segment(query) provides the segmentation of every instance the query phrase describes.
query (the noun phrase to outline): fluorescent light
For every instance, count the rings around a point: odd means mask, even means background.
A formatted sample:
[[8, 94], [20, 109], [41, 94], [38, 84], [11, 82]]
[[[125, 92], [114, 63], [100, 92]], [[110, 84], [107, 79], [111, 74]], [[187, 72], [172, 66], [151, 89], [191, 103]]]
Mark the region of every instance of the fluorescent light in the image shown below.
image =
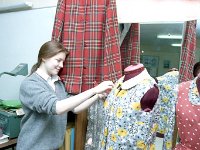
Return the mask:
[[176, 47], [181, 47], [183, 45], [180, 43], [174, 43], [170, 45]]
[[173, 35], [169, 34], [167, 35], [157, 35], [157, 38], [166, 39], [182, 39], [182, 35]]
[[17, 11], [25, 10], [32, 9], [33, 5], [32, 2], [6, 2], [3, 4], [1, 4], [0, 9], [0, 13], [10, 12]]

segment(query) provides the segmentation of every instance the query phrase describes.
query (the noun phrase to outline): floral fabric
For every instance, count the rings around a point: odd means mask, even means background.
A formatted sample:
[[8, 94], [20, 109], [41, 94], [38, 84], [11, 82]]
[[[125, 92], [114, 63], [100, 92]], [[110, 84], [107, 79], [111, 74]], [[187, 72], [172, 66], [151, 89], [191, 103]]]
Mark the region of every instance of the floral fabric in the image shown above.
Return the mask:
[[[157, 120], [157, 116], [159, 112], [159, 106], [156, 102], [152, 111], [148, 112], [143, 111], [141, 108], [140, 100], [146, 92], [156, 84], [154, 79], [149, 76], [144, 76], [139, 79], [136, 84], [132, 82], [127, 81], [123, 82], [124, 77], [120, 78], [115, 85], [115, 86], [110, 93], [104, 103], [104, 123], [102, 127], [102, 131], [100, 135], [99, 149], [102, 150], [143, 150], [148, 149], [152, 150], [155, 149], [154, 141], [156, 133], [158, 127]], [[132, 84], [132, 86], [129, 85]]]
[[160, 110], [160, 114], [158, 128], [158, 132], [162, 134], [164, 134], [163, 145], [163, 150], [171, 150], [172, 148], [172, 141], [174, 128], [175, 122], [175, 107], [177, 100], [177, 87], [179, 79], [179, 72], [177, 71], [172, 71], [162, 75], [164, 76], [157, 77], [158, 83], [158, 87], [160, 92], [159, 94]]

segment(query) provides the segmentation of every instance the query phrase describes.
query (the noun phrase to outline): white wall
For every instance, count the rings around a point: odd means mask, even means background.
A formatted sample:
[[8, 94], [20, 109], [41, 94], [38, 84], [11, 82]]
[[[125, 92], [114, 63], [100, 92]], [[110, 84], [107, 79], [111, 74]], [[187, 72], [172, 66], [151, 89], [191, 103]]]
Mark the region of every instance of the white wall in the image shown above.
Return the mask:
[[[22, 11], [7, 13], [0, 14], [0, 73], [6, 71], [10, 71], [16, 67], [20, 63], [28, 63], [29, 73], [32, 66], [37, 60], [37, 56], [40, 46], [45, 42], [51, 39], [51, 35], [53, 27], [54, 18], [55, 16], [56, 6], [52, 7], [39, 9], [35, 9], [26, 11]], [[22, 76], [17, 76], [15, 77], [7, 75], [2, 75], [0, 78], [0, 99], [8, 100], [11, 99], [18, 99], [18, 95], [20, 83], [26, 77]]]
[[47, 7], [55, 6], [56, 5], [58, 0], [0, 0], [0, 6], [4, 6], [9, 4], [9, 5], [22, 2], [31, 2], [33, 5], [33, 9]]

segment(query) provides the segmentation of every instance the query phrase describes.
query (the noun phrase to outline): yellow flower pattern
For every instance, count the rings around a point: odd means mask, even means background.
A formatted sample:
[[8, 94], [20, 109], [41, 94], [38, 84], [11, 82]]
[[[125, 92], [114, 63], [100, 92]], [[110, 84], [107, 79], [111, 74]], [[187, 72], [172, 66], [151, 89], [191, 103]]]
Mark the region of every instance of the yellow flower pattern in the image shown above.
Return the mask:
[[120, 106], [117, 110], [116, 114], [117, 118], [121, 118], [123, 115], [123, 110]]
[[101, 143], [102, 148], [103, 147], [105, 146], [105, 142], [103, 140]]
[[163, 121], [167, 122], [168, 120], [168, 116], [164, 115], [163, 117]]
[[127, 136], [128, 133], [127, 132], [125, 129], [118, 129], [117, 131], [119, 136], [123, 137]]
[[166, 131], [164, 129], [160, 129], [158, 132], [162, 134], [164, 134]]
[[148, 150], [157, 150], [155, 148], [155, 144], [151, 144], [150, 147], [150, 149]]
[[137, 122], [138, 125], [144, 125], [146, 123], [142, 122]]
[[153, 133], [157, 131], [158, 127], [158, 124], [154, 124], [152, 130]]
[[109, 104], [107, 100], [105, 100], [104, 103], [104, 108], [107, 108]]
[[164, 108], [162, 106], [160, 109], [160, 112], [163, 112], [164, 110]]
[[166, 148], [171, 150], [172, 148], [172, 142], [171, 141], [167, 141], [166, 144]]
[[127, 94], [127, 90], [121, 90], [119, 91], [118, 91], [116, 96], [119, 97], [123, 97]]
[[104, 136], [107, 136], [108, 134], [108, 128], [105, 128], [104, 131]]
[[134, 110], [141, 110], [141, 107], [140, 102], [135, 102], [131, 104], [131, 108]]
[[107, 150], [113, 150], [113, 147], [111, 147]]
[[194, 88], [193, 88], [192, 92], [197, 96], [199, 96], [199, 93], [197, 87], [196, 87]]
[[167, 90], [167, 91], [171, 90], [171, 89], [170, 85], [164, 85], [165, 90]]
[[145, 149], [146, 147], [145, 142], [143, 141], [137, 141], [137, 147], [141, 149]]
[[165, 103], [167, 103], [169, 100], [169, 98], [167, 97], [163, 97], [162, 101]]
[[111, 136], [111, 140], [115, 142], [117, 141], [117, 138], [115, 134], [112, 134]]

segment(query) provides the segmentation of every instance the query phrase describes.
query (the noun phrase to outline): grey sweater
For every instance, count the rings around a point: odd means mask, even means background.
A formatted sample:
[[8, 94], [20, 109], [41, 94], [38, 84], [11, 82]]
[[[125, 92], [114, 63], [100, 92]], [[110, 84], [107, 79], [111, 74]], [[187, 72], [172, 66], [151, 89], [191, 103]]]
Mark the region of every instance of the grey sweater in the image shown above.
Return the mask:
[[60, 115], [56, 115], [56, 101], [66, 98], [66, 94], [64, 84], [60, 81], [56, 81], [55, 86], [56, 90], [54, 91], [50, 85], [41, 77], [35, 73], [26, 78], [22, 83], [20, 89], [20, 93], [19, 97], [22, 103], [23, 109], [25, 113], [24, 117], [22, 118], [21, 125], [21, 130], [18, 138], [17, 145], [17, 150], [49, 150], [58, 149], [62, 144], [64, 140], [64, 136], [66, 128], [67, 120], [67, 113]]

